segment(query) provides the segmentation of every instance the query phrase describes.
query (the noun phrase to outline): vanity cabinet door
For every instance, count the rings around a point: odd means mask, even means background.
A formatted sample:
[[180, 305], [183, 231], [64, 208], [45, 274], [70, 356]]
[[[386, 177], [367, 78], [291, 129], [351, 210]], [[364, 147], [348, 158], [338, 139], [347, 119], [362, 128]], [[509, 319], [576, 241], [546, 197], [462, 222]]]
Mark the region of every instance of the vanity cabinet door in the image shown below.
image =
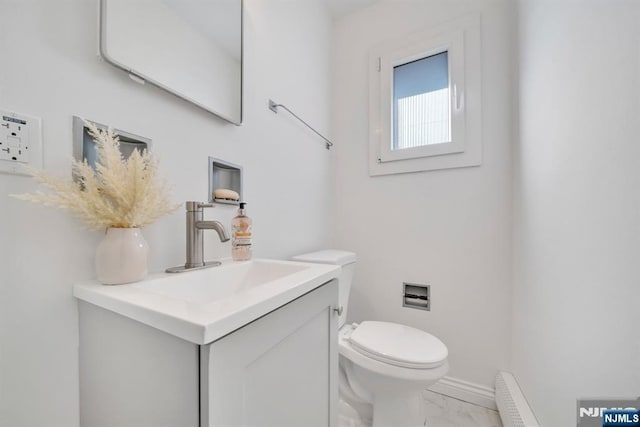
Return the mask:
[[209, 345], [201, 346], [201, 423], [202, 427], [225, 426], [296, 427], [337, 426], [338, 378], [337, 324], [338, 315], [333, 310], [338, 304], [338, 283], [334, 280], [295, 300]]
[[79, 300], [79, 373], [80, 427], [197, 427], [199, 423], [198, 411], [199, 355], [199, 346], [118, 314]]

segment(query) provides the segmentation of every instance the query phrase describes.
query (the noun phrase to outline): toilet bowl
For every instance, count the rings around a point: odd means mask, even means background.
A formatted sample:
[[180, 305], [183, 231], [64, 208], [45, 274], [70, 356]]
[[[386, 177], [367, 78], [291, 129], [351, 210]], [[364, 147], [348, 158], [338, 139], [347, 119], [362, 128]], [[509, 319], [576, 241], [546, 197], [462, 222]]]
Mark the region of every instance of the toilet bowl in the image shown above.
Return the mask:
[[336, 250], [326, 250], [293, 257], [295, 261], [341, 265], [342, 269], [339, 279], [339, 303], [342, 309], [339, 319], [339, 398], [357, 411], [362, 421], [375, 427], [389, 426], [418, 427], [426, 424], [422, 391], [440, 379], [448, 372], [447, 347], [436, 337], [421, 330], [404, 325], [388, 322], [372, 321], [350, 324], [346, 323], [349, 295], [356, 257], [354, 253]]

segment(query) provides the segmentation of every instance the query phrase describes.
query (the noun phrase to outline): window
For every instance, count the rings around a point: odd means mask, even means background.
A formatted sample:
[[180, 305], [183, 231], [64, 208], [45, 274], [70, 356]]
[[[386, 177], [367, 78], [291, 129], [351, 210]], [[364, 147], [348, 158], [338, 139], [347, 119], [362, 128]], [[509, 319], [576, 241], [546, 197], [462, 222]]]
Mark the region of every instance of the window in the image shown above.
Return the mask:
[[480, 39], [479, 16], [468, 17], [395, 41], [387, 43], [371, 53], [370, 89], [370, 175], [379, 175], [479, 165], [481, 161], [480, 132]]
[[393, 131], [392, 150], [399, 150], [427, 145], [450, 142], [449, 86], [448, 65], [448, 52], [444, 51], [430, 56], [393, 67]]

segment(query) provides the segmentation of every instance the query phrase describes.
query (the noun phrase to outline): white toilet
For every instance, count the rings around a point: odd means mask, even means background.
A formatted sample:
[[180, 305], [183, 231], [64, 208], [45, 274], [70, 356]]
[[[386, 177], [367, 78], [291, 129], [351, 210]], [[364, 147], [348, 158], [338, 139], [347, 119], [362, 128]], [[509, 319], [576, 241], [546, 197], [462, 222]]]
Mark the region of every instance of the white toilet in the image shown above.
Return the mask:
[[426, 425], [422, 391], [443, 377], [448, 372], [447, 347], [437, 338], [419, 329], [388, 322], [364, 321], [359, 324], [345, 324], [350, 290], [356, 259], [355, 253], [337, 250], [325, 250], [293, 257], [295, 261], [340, 265], [342, 269], [339, 279], [339, 303], [343, 310], [339, 317], [339, 332], [340, 398], [357, 411], [362, 421], [375, 427], [414, 427]]

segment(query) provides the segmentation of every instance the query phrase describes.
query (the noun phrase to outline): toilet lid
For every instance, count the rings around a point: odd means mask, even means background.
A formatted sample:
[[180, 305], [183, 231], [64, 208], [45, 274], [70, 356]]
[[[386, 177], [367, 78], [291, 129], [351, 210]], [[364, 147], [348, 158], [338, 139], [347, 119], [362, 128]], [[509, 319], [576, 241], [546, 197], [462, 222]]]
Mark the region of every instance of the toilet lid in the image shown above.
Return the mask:
[[407, 326], [388, 322], [372, 321], [365, 321], [358, 325], [351, 334], [349, 340], [355, 350], [377, 360], [397, 366], [413, 368], [433, 368], [441, 365], [448, 356], [447, 347], [436, 337], [421, 330]]

